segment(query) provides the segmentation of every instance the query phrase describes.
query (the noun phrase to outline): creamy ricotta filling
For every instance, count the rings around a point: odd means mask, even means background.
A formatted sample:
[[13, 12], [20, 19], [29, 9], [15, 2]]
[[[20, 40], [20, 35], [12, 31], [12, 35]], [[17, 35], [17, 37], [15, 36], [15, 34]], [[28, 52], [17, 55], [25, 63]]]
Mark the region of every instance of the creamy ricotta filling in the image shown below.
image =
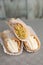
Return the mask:
[[39, 48], [38, 47], [38, 45], [36, 39], [33, 38], [33, 36], [30, 36], [28, 42], [29, 45], [32, 50]]
[[18, 47], [17, 42], [13, 41], [15, 40], [8, 39], [7, 41], [9, 50], [12, 52], [18, 52]]

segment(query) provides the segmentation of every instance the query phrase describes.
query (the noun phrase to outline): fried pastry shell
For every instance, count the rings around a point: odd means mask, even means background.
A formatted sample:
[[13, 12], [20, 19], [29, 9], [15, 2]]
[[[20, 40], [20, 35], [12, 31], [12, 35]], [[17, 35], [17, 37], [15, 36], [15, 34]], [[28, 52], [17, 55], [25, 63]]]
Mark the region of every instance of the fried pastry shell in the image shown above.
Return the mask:
[[27, 26], [27, 27], [29, 31], [29, 36], [28, 40], [23, 42], [24, 48], [26, 51], [30, 52], [34, 52], [40, 49], [40, 41], [38, 37], [34, 31], [30, 26]]
[[10, 55], [18, 55], [22, 53], [23, 49], [23, 43], [13, 35], [11, 31], [7, 30], [1, 33], [1, 41], [2, 39], [1, 43], [3, 47], [5, 53], [9, 54]]
[[24, 22], [19, 19], [13, 19], [15, 18], [11, 19], [8, 21], [8, 24], [9, 26], [16, 36], [16, 37], [22, 41], [23, 41], [27, 40], [29, 35], [28, 34], [27, 26]]

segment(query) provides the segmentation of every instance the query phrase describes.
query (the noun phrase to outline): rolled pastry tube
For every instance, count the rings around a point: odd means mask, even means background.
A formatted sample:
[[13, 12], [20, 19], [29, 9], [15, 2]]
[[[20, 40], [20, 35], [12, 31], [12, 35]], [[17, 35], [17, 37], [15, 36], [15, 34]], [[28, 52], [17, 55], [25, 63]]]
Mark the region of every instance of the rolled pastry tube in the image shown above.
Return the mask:
[[23, 41], [27, 40], [29, 35], [28, 34], [27, 26], [22, 20], [18, 19], [11, 18], [8, 22], [8, 24], [9, 26], [16, 36], [16, 37], [22, 41]]
[[29, 52], [34, 52], [40, 49], [40, 41], [38, 37], [35, 33], [33, 29], [31, 27], [27, 26], [28, 29], [30, 33], [28, 39], [28, 40], [23, 42], [24, 46], [24, 49]]
[[10, 53], [15, 54], [15, 55], [21, 51], [21, 48], [22, 42], [13, 35], [11, 31], [7, 30], [3, 32], [2, 31], [1, 35], [3, 42], [3, 44], [7, 52]]

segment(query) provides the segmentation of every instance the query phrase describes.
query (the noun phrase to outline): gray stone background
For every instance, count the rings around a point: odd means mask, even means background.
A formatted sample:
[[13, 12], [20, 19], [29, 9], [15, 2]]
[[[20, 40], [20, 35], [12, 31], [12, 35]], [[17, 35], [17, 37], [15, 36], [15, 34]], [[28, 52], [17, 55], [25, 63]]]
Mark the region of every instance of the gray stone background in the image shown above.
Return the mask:
[[43, 18], [43, 0], [0, 0], [0, 18], [4, 18], [13, 17], [19, 17], [32, 18]]

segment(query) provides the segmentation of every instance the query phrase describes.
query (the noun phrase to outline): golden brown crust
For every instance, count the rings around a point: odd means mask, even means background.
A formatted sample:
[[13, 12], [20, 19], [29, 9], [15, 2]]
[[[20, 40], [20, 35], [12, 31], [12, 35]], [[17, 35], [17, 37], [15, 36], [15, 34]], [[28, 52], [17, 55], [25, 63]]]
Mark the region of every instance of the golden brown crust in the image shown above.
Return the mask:
[[31, 50], [31, 49], [28, 44], [28, 46], [27, 47], [27, 42], [22, 43], [24, 44], [25, 49], [30, 50]]
[[3, 32], [1, 35], [1, 36], [4, 41], [7, 37]]

